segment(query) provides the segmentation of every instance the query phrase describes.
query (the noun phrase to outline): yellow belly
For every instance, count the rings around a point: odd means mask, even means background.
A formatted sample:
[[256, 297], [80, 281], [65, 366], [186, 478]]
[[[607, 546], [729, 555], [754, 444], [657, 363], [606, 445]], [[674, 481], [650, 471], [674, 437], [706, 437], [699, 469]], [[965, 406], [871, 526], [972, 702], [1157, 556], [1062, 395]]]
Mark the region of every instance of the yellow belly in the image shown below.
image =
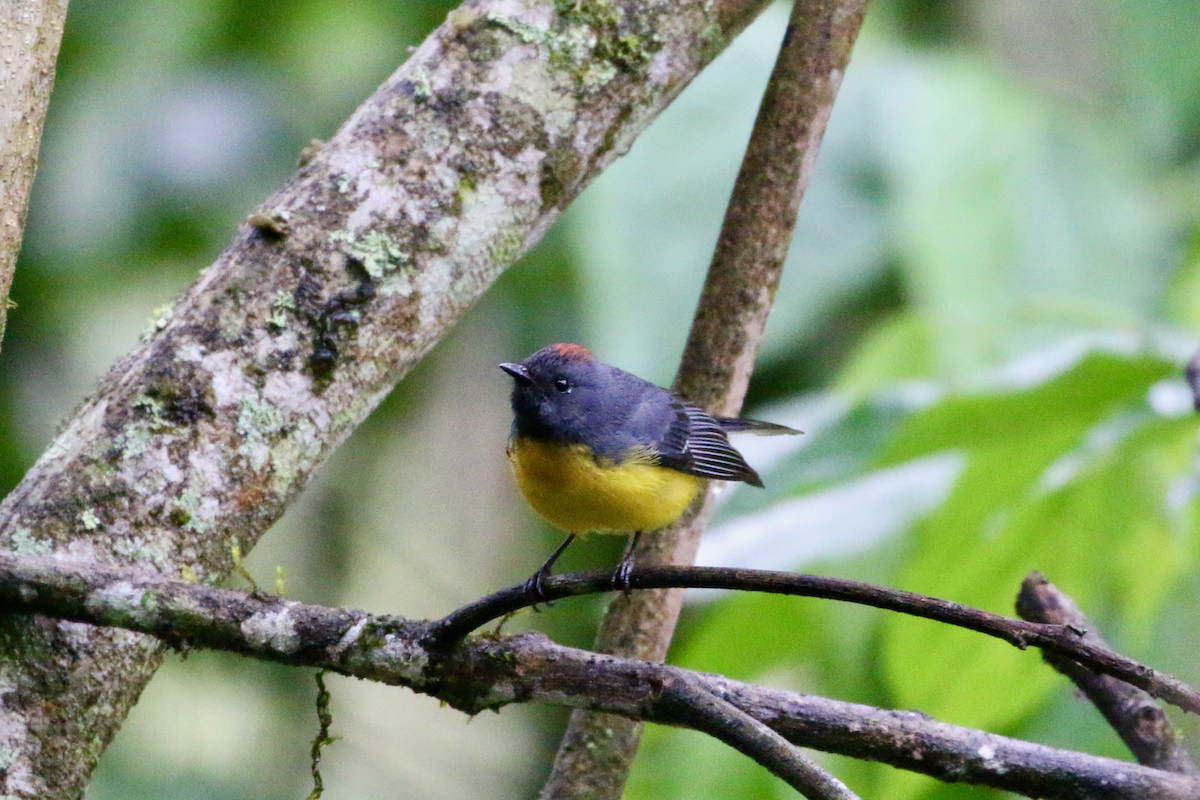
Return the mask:
[[697, 477], [655, 464], [651, 458], [630, 458], [618, 465], [597, 463], [584, 445], [559, 445], [529, 440], [512, 439], [509, 444], [508, 456], [519, 487], [532, 508], [554, 525], [570, 533], [600, 532], [627, 533], [660, 528], [676, 520], [695, 497], [703, 481]]

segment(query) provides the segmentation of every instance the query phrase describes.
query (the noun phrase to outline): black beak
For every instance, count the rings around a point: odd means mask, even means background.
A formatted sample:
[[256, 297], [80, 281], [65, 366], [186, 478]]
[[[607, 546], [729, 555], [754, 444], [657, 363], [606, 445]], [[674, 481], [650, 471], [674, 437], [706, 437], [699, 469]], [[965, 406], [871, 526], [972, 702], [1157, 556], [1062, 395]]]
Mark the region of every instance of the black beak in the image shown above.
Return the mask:
[[520, 385], [526, 385], [531, 384], [533, 380], [525, 366], [519, 363], [503, 363], [497, 366], [514, 378]]

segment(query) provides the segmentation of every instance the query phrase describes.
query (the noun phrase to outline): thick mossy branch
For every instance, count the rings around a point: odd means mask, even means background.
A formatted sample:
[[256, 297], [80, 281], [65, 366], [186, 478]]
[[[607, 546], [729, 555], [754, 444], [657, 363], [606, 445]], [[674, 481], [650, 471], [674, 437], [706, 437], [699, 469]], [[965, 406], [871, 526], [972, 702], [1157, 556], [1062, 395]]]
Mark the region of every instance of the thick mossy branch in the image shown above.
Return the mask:
[[43, 125], [56, 75], [56, 64], [67, 12], [67, 0], [15, 0], [4, 4], [0, 17], [0, 166], [0, 341], [5, 332], [10, 290], [23, 238], [30, 190], [36, 173]]
[[[525, 252], [590, 181], [625, 150], [656, 116], [764, 5], [766, 0], [634, 0], [621, 4], [619, 18], [598, 13], [612, 3], [481, 0], [457, 9], [288, 181], [249, 215], [232, 242], [183, 297], [157, 319], [152, 333], [114, 367], [0, 508], [0, 546], [23, 553], [54, 553], [77, 560], [140, 565], [162, 573], [208, 579], [228, 572], [235, 547], [246, 553], [327, 457], [515, 259]], [[0, 741], [7, 789], [44, 798], [78, 798], [96, 760], [156, 667], [158, 643], [121, 633], [26, 620], [16, 623], [0, 631], [0, 694], [23, 699], [0, 709]]]

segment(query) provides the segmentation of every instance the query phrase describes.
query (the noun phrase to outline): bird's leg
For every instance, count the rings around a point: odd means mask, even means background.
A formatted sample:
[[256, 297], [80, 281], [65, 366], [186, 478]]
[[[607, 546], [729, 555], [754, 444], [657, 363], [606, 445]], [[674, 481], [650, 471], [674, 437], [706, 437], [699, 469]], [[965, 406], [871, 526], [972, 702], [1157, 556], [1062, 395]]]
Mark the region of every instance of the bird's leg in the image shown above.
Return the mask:
[[628, 593], [631, 587], [631, 574], [635, 561], [635, 551], [642, 532], [637, 530], [629, 540], [622, 558], [615, 570], [612, 577], [612, 589]]
[[540, 603], [551, 604], [545, 593], [544, 582], [549, 575], [555, 562], [567, 548], [576, 538], [576, 534], [570, 534], [545, 562], [524, 584], [524, 593], [534, 611], [538, 610], [537, 605]]

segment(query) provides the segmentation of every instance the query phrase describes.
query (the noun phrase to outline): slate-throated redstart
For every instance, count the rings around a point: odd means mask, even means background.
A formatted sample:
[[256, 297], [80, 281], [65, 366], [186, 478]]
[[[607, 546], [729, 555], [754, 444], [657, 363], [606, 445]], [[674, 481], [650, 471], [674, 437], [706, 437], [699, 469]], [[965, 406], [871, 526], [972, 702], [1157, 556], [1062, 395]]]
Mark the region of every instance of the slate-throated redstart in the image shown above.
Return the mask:
[[580, 533], [597, 532], [635, 535], [614, 575], [614, 587], [627, 589], [638, 534], [665, 526], [680, 518], [706, 479], [735, 480], [762, 487], [760, 478], [728, 440], [729, 431], [772, 435], [800, 433], [785, 426], [748, 419], [715, 417], [685, 403], [669, 391], [596, 359], [583, 345], [559, 343], [545, 347], [521, 362], [498, 365], [515, 380], [512, 396], [514, 422], [507, 452], [517, 483], [533, 510], [570, 535], [526, 584], [526, 590], [535, 600], [543, 598], [542, 584], [558, 557]]

